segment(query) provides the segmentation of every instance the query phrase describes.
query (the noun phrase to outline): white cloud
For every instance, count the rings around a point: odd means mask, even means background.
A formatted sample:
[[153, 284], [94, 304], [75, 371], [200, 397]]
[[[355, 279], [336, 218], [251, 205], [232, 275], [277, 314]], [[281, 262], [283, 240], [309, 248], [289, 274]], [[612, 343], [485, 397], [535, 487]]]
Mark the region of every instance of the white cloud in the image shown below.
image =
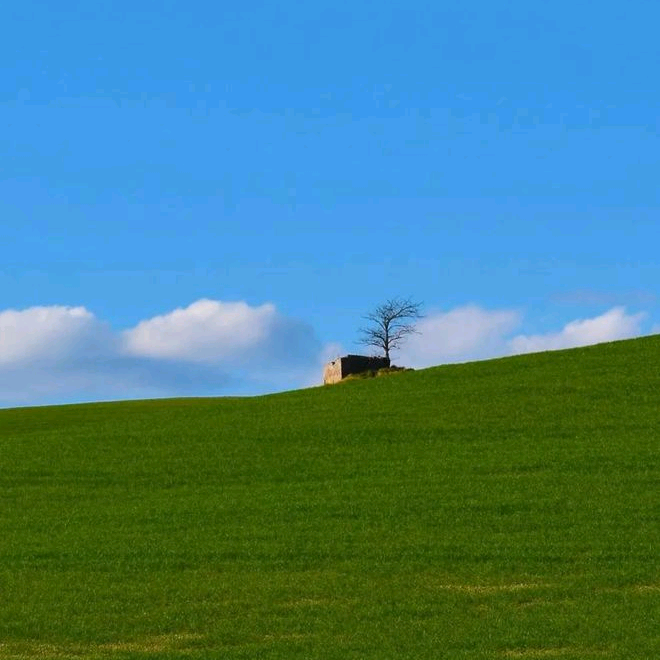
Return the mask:
[[575, 320], [565, 325], [560, 331], [533, 335], [520, 334], [511, 338], [511, 333], [522, 323], [522, 316], [518, 312], [509, 310], [485, 310], [472, 304], [443, 313], [433, 313], [417, 324], [421, 334], [411, 336], [395, 359], [398, 363], [416, 367], [422, 367], [436, 364], [582, 346], [642, 335], [642, 323], [646, 317], [646, 313], [627, 314], [624, 307], [615, 307], [595, 318]]
[[595, 318], [573, 321], [565, 325], [561, 332], [533, 335], [519, 335], [511, 339], [509, 343], [510, 351], [516, 354], [560, 349], [594, 344], [637, 336], [641, 334], [641, 325], [647, 314], [643, 313], [628, 315], [623, 307], [615, 307], [607, 312]]
[[394, 361], [408, 366], [421, 367], [448, 362], [464, 361], [499, 355], [506, 352], [506, 336], [519, 325], [521, 318], [520, 313], [512, 310], [486, 310], [474, 305], [467, 305], [447, 312], [430, 314], [418, 323], [417, 328], [421, 334], [411, 335]]
[[183, 308], [143, 321], [123, 334], [123, 350], [126, 355], [222, 366], [226, 368], [246, 368], [262, 374], [269, 369], [284, 369], [295, 372], [317, 358], [321, 347], [311, 327], [300, 321], [282, 316], [271, 303], [253, 307], [244, 302], [226, 302], [204, 299]]
[[112, 343], [109, 329], [90, 312], [83, 307], [52, 306], [48, 307], [41, 306], [19, 311], [15, 310], [7, 310], [0, 312], [0, 364], [5, 366], [66, 359], [72, 356], [96, 354], [109, 348]]
[[252, 307], [245, 303], [200, 300], [183, 309], [145, 320], [123, 333], [116, 333], [83, 307], [50, 306], [0, 312], [0, 405], [132, 397], [173, 396], [180, 394], [220, 394], [231, 384], [232, 393], [277, 390], [305, 385], [318, 370], [322, 347], [309, 324], [283, 315], [271, 304]]
[[53, 396], [61, 400], [70, 392], [94, 389], [96, 383], [107, 391], [111, 390], [112, 374], [105, 368], [116, 353], [118, 342], [108, 326], [83, 307], [51, 306], [40, 306], [21, 310], [7, 310], [0, 312], [0, 403], [36, 403]]
[[166, 314], [142, 321], [134, 328], [124, 333], [125, 352], [130, 355], [198, 362], [234, 361], [261, 344], [267, 337], [274, 324], [277, 312], [272, 304], [265, 304], [258, 307], [251, 307], [244, 302], [226, 302], [204, 299], [196, 302], [184, 309], [180, 308]]

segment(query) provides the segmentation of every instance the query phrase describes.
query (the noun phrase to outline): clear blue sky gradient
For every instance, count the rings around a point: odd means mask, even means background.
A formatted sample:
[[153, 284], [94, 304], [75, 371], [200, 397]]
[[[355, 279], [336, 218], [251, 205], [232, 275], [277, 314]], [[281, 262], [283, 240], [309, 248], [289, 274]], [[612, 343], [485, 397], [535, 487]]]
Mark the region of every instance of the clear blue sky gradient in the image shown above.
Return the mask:
[[658, 85], [660, 5], [655, 1], [605, 2], [378, 1], [240, 2], [114, 0], [110, 3], [11, 1], [2, 10], [0, 110], [0, 310], [53, 305], [84, 306], [119, 331], [202, 298], [275, 304], [281, 313], [310, 323], [322, 343], [338, 342], [352, 350], [360, 315], [388, 295], [412, 295], [433, 310], [448, 310], [469, 303], [492, 309], [518, 309], [524, 313], [521, 331], [533, 333], [556, 331], [573, 319], [595, 316], [616, 305], [647, 314], [645, 332], [658, 322], [660, 170], [660, 89]]

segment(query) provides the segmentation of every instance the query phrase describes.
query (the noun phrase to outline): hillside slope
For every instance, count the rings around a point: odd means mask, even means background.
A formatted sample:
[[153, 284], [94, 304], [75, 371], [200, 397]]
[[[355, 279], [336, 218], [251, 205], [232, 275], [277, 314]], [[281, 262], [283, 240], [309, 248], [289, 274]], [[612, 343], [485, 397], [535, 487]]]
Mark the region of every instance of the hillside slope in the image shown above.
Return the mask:
[[660, 336], [579, 349], [443, 367], [251, 399], [186, 399], [5, 410], [0, 415], [0, 658], [511, 658], [652, 658], [660, 647], [660, 494]]

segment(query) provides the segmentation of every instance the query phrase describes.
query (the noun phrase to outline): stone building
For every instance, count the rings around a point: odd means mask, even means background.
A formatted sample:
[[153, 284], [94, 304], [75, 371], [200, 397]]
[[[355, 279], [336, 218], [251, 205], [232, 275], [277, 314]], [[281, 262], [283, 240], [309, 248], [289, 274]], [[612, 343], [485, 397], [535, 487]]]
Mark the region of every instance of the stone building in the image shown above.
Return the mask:
[[355, 374], [371, 370], [376, 370], [390, 366], [390, 362], [387, 358], [381, 357], [372, 357], [357, 355], [348, 355], [336, 359], [326, 364], [324, 370], [324, 384], [328, 384], [337, 383], [350, 374]]

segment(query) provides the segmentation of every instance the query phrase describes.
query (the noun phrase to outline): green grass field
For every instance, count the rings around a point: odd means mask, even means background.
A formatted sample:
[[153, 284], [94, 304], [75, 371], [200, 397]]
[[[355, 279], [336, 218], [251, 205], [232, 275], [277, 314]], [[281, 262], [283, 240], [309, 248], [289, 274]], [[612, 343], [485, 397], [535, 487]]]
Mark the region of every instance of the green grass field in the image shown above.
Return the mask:
[[360, 659], [485, 658], [635, 659], [660, 657], [660, 336], [579, 349], [437, 368], [263, 397], [151, 401], [0, 410], [0, 660], [86, 658]]

